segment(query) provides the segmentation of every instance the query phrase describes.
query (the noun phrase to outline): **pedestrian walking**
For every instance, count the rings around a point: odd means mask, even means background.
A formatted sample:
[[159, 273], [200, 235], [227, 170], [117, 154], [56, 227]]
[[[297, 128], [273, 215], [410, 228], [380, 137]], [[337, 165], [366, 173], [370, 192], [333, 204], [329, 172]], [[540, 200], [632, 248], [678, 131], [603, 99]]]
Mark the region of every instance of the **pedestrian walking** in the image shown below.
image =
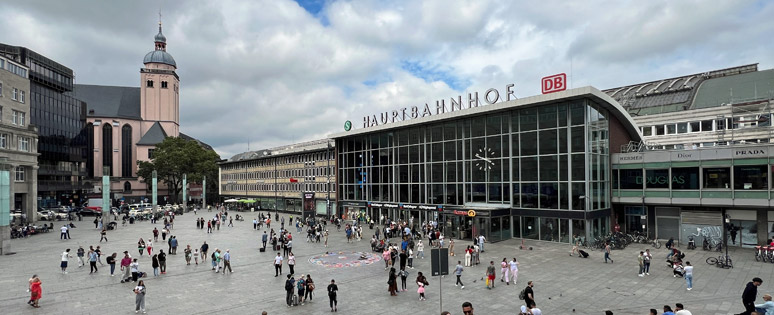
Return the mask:
[[480, 249], [480, 252], [485, 252], [484, 245], [486, 238], [485, 239], [484, 235], [479, 235], [478, 240], [478, 245]]
[[198, 261], [200, 256], [199, 249], [197, 248], [195, 248], [192, 255], [195, 262], [195, 265], [198, 265]]
[[79, 246], [79, 247], [76, 254], [78, 259], [79, 264], [79, 268], [85, 266], [84, 255], [85, 257], [85, 251], [82, 246]]
[[110, 273], [111, 277], [114, 276], [114, 272], [115, 270], [117, 253], [114, 253], [109, 256], [106, 259], [107, 264], [110, 266]]
[[528, 285], [527, 286], [522, 292], [523, 293], [519, 295], [524, 297], [525, 305], [531, 307], [531, 305], [536, 305], [535, 302], [535, 298], [533, 289], [534, 285], [533, 281], [528, 281]]
[[751, 282], [747, 283], [742, 295], [742, 302], [745, 308], [745, 312], [740, 313], [739, 315], [749, 315], [755, 311], [755, 305], [754, 303], [757, 298], [757, 287], [761, 285], [763, 281], [760, 277], [754, 277]]
[[399, 274], [401, 278], [401, 291], [407, 291], [407, 287], [406, 283], [407, 279], [409, 273], [403, 267], [399, 273]]
[[258, 222], [256, 218], [254, 218], [253, 221], [254, 230], [257, 230], [258, 228]]
[[610, 256], [611, 248], [609, 243], [607, 243], [605, 244], [604, 253], [605, 262], [606, 264], [609, 259], [611, 263], [614, 263], [613, 259], [610, 258]]
[[306, 284], [303, 275], [296, 281], [296, 286], [299, 304], [304, 305], [302, 301], [302, 297], [304, 296], [306, 289]]
[[426, 278], [422, 273], [423, 272], [418, 272], [418, 275], [416, 279], [416, 282], [418, 286], [417, 294], [418, 292], [420, 296], [418, 300], [424, 301], [422, 300], [426, 300], [425, 294], [425, 287], [429, 285], [429, 283]]
[[158, 254], [154, 254], [152, 257], [152, 266], [154, 277], [157, 277], [159, 274], [159, 266], [160, 266], [158, 258]]
[[141, 237], [139, 241], [138, 240], [138, 244], [137, 248], [140, 256], [142, 256], [146, 245], [145, 244], [144, 240]]
[[337, 312], [337, 295], [338, 287], [336, 284], [334, 279], [333, 278], [327, 288], [327, 290], [329, 298], [329, 303], [331, 308], [331, 312]]
[[389, 271], [388, 278], [388, 282], [387, 280], [388, 286], [388, 292], [389, 290], [391, 296], [397, 296], [397, 290], [398, 292], [397, 285], [397, 277], [396, 270], [393, 266]]
[[638, 276], [640, 277], [644, 277], [644, 251], [640, 251], [638, 258], [639, 271]]
[[470, 267], [471, 266], [472, 254], [473, 250], [471, 246], [468, 246], [465, 251], [465, 265], [466, 267]]
[[161, 274], [166, 274], [166, 263], [167, 259], [166, 255], [163, 251], [163, 249], [159, 251], [158, 257], [159, 267]]
[[209, 246], [206, 242], [205, 240], [203, 244], [201, 247], [201, 257], [203, 262], [206, 261], [207, 253]]
[[[501, 279], [500, 277], [501, 282], [505, 282], [506, 279], [510, 279], [509, 272], [509, 267], [508, 263], [507, 258], [503, 258], [503, 259], [500, 264], [501, 270]], [[509, 281], [508, 284], [509, 286]]]
[[216, 266], [215, 273], [219, 273], [222, 267], [222, 255], [220, 250], [218, 249], [216, 249], [214, 253], [214, 257], [213, 261], [215, 268]]
[[291, 307], [293, 303], [293, 299], [295, 287], [295, 280], [292, 276], [292, 275], [288, 274], [287, 279], [285, 283], [286, 297], [286, 301], [287, 307]]
[[60, 229], [61, 232], [60, 236], [60, 240], [63, 239], [69, 239], [69, 234], [67, 225], [63, 225]]
[[62, 254], [61, 258], [61, 262], [60, 267], [63, 274], [67, 274], [67, 272], [66, 270], [68, 265], [69, 259], [73, 257], [69, 255], [70, 250], [68, 247]]
[[128, 281], [131, 277], [130, 264], [131, 266], [132, 260], [128, 252], [129, 251], [124, 251], [124, 256], [121, 261], [120, 267], [121, 269], [124, 273], [121, 281], [122, 283]]
[[496, 272], [495, 268], [494, 263], [493, 261], [490, 261], [490, 265], [488, 266], [487, 267], [485, 276], [487, 280], [487, 288], [491, 290], [491, 289], [495, 287], [494, 285], [494, 281], [496, 278]]
[[512, 280], [513, 283], [516, 284], [518, 279], [519, 262], [517, 261], [515, 257], [513, 257], [513, 258], [509, 263], [510, 275], [510, 279], [507, 279], [506, 282], [507, 286], [509, 284], [509, 280]]
[[684, 275], [686, 282], [688, 291], [692, 290], [693, 278], [693, 272], [694, 268], [689, 261], [686, 261], [686, 265], [684, 269], [685, 274]]
[[646, 249], [644, 254], [643, 257], [644, 269], [644, 273], [645, 275], [649, 275], [649, 269], [651, 262], [652, 257], [650, 253], [649, 249]]
[[462, 281], [461, 280], [461, 276], [464, 269], [461, 261], [458, 261], [458, 263], [456, 267], [454, 272], [456, 276], [456, 281], [455, 286], [461, 286], [461, 289], [464, 289], [464, 285]]
[[290, 251], [288, 258], [287, 264], [289, 269], [289, 273], [290, 275], [294, 275], [294, 267], [296, 262], [294, 254], [291, 252]]
[[231, 258], [230, 249], [227, 249], [224, 255], [223, 256], [223, 273], [225, 276], [226, 270], [227, 268], [230, 273], [233, 273], [233, 271], [231, 267]]
[[102, 266], [104, 265], [101, 260], [101, 255], [102, 255], [100, 246], [96, 246], [98, 247], [94, 250], [97, 255], [97, 262]]
[[414, 253], [413, 249], [410, 246], [408, 249], [408, 266], [410, 269], [414, 269], [413, 265]]
[[273, 264], [275, 268], [275, 277], [277, 277], [282, 274], [282, 266], [283, 258], [279, 252], [278, 252], [273, 262]]
[[88, 256], [90, 267], [90, 274], [91, 274], [98, 271], [97, 264], [97, 254], [94, 250], [90, 250]]
[[190, 245], [186, 245], [186, 247], [184, 250], [184, 256], [186, 263], [186, 265], [190, 265], [190, 263], [192, 256], [192, 251]]
[[135, 295], [135, 302], [136, 308], [135, 313], [142, 311], [143, 314], [146, 314], [145, 304], [145, 300], [146, 288], [144, 282], [145, 281], [140, 280], [137, 284], [133, 291], [134, 291]]
[[154, 229], [152, 232], [153, 237], [155, 241], [158, 241], [158, 237], [159, 233], [158, 229], [155, 226]]
[[149, 238], [147, 242], [146, 243], [146, 248], [148, 255], [152, 255], [153, 243], [153, 241]]
[[262, 246], [264, 250], [265, 250], [267, 243], [268, 239], [268, 235], [266, 231], [265, 230], [262, 236]]
[[30, 293], [30, 300], [29, 304], [35, 308], [39, 308], [39, 301], [42, 295], [42, 289], [41, 287], [42, 283], [37, 275], [33, 275], [32, 279], [30, 279], [30, 285], [29, 289]]
[[100, 241], [98, 242], [102, 242], [103, 238], [107, 243], [108, 240], [106, 236], [107, 233], [105, 228], [103, 228], [100, 233], [101, 235]]
[[307, 299], [311, 300], [313, 299], [312, 292], [314, 291], [315, 287], [314, 282], [312, 279], [310, 274], [307, 274], [305, 282], [306, 284], [306, 290], [303, 299], [304, 303]]

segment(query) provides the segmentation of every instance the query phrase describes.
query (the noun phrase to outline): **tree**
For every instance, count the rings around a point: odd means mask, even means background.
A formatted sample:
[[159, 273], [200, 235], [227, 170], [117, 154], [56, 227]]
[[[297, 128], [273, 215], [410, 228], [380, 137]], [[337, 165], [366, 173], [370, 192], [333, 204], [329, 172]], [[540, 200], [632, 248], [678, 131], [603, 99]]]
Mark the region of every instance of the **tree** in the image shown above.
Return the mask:
[[156, 145], [153, 158], [150, 162], [146, 161], [138, 161], [139, 168], [137, 174], [149, 185], [152, 181], [152, 171], [157, 171], [158, 179], [166, 184], [172, 194], [176, 203], [180, 201], [179, 195], [182, 189], [183, 174], [187, 174], [187, 178], [190, 183], [201, 183], [205, 175], [210, 181], [207, 186], [214, 185], [217, 187], [217, 181], [218, 167], [216, 163], [220, 158], [216, 152], [204, 148], [195, 141], [188, 141], [178, 137], [168, 137], [163, 141]]

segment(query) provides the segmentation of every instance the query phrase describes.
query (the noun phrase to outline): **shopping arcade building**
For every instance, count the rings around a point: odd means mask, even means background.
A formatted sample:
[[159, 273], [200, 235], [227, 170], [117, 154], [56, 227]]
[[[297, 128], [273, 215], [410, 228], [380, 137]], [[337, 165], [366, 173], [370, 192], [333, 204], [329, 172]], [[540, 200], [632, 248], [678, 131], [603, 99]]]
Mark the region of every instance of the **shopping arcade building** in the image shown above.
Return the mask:
[[630, 141], [641, 141], [641, 135], [628, 113], [614, 100], [592, 86], [570, 90], [456, 110], [442, 103], [432, 107], [433, 115], [379, 125], [376, 119], [364, 119], [364, 127], [333, 135], [336, 142], [337, 188], [338, 214], [345, 218], [368, 216], [376, 220], [383, 215], [392, 219], [409, 219], [415, 226], [426, 221], [437, 221], [448, 237], [465, 240], [482, 233], [490, 242], [519, 237], [568, 243], [572, 235], [593, 236], [607, 234], [610, 229], [611, 207], [611, 154]]

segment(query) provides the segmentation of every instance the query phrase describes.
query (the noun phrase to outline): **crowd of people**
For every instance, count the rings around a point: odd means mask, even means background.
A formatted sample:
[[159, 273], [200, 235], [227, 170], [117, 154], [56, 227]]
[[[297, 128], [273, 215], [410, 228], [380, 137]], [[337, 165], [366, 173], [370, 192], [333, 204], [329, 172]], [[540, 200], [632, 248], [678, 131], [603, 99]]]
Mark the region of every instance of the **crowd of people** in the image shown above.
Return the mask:
[[[456, 279], [455, 286], [464, 289], [463, 274], [481, 265], [481, 255], [484, 251], [486, 239], [482, 234], [474, 236], [471, 243], [460, 245], [459, 240], [447, 239], [436, 222], [432, 221], [415, 224], [410, 220], [393, 220], [387, 217], [380, 217], [377, 221], [366, 216], [348, 220], [336, 217], [322, 218], [294, 218], [291, 214], [287, 222], [298, 235], [306, 231], [306, 243], [328, 247], [329, 232], [327, 228], [328, 223], [335, 225], [345, 241], [351, 244], [362, 239], [364, 226], [374, 231], [370, 241], [371, 249], [382, 256], [387, 277], [387, 290], [392, 297], [416, 288], [416, 298], [420, 301], [427, 301], [426, 288], [431, 284], [420, 270], [413, 277], [414, 259], [424, 259], [425, 245], [431, 248], [447, 248], [450, 256], [459, 256], [455, 249], [463, 249], [462, 257], [457, 260], [454, 272]], [[147, 238], [141, 236], [137, 243], [137, 256], [133, 257], [128, 250], [123, 251], [123, 257], [119, 259], [116, 252], [106, 257], [105, 263], [110, 266], [110, 275], [114, 276], [117, 263], [122, 273], [121, 283], [135, 283], [136, 312], [145, 311], [146, 284], [142, 281], [150, 276], [139, 267], [147, 261], [153, 270], [153, 277], [163, 277], [167, 272], [168, 255], [177, 255], [178, 237], [172, 233], [176, 216], [171, 213], [163, 217], [163, 225], [153, 228]], [[284, 281], [286, 296], [285, 302], [288, 307], [302, 306], [313, 300], [315, 282], [309, 273], [296, 273], [296, 257], [293, 252], [294, 236], [286, 227], [286, 217], [267, 213], [258, 213], [253, 220], [253, 229], [259, 232], [262, 252], [271, 244], [271, 253], [276, 253], [276, 257], [272, 260], [277, 278], [283, 275], [283, 265], [287, 265], [288, 272]], [[206, 264], [209, 257], [213, 273], [232, 273], [232, 252], [228, 249], [211, 248], [205, 240], [200, 247], [185, 245], [184, 258], [186, 265]], [[515, 257], [501, 259], [499, 263], [499, 276], [496, 261], [491, 261], [478, 271], [488, 290], [495, 290], [497, 279], [508, 286], [517, 284], [520, 264]], [[774, 302], [769, 294], [763, 296], [764, 304], [754, 304], [757, 297], [757, 288], [763, 281], [756, 278], [746, 286], [743, 294], [744, 314], [774, 315]], [[687, 291], [692, 289], [693, 267], [682, 252], [670, 247], [666, 260], [674, 277], [685, 277]], [[75, 254], [80, 269], [88, 262], [91, 274], [96, 274], [103, 265], [101, 247], [91, 245], [87, 250], [79, 245]], [[519, 314], [541, 315], [542, 311], [537, 306], [533, 281], [527, 281], [526, 286], [513, 289], [522, 301]], [[218, 233], [221, 224], [233, 227], [233, 220], [225, 209], [220, 209], [211, 219], [195, 218], [197, 230], [207, 229], [207, 233]], [[653, 258], [649, 249], [638, 254], [639, 277], [650, 276], [650, 264]], [[30, 305], [37, 307], [42, 292], [40, 278], [33, 276], [30, 280]], [[331, 312], [337, 312], [338, 285], [333, 279], [326, 287]], [[651, 314], [678, 315], [691, 314], [678, 302], [674, 308], [667, 305], [662, 310], [650, 309]], [[62, 254], [61, 271], [66, 275], [69, 260], [74, 258], [68, 248]], [[462, 305], [464, 314], [473, 314], [472, 304], [468, 302]], [[104, 228], [97, 225], [101, 242], [108, 239]], [[68, 239], [71, 227], [67, 225], [62, 228], [62, 239]], [[610, 251], [606, 248], [605, 262], [610, 259]], [[167, 243], [168, 249], [158, 249], [162, 243]], [[569, 254], [579, 253], [576, 245]]]

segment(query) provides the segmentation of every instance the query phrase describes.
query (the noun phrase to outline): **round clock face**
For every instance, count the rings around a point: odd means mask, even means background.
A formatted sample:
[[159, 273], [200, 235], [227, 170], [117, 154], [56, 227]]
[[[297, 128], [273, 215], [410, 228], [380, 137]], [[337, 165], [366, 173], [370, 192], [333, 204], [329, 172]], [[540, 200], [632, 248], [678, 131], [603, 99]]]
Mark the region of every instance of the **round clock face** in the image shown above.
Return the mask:
[[495, 158], [495, 153], [489, 148], [485, 147], [478, 150], [474, 155], [477, 160], [475, 166], [480, 170], [491, 170], [494, 163], [493, 158]]

